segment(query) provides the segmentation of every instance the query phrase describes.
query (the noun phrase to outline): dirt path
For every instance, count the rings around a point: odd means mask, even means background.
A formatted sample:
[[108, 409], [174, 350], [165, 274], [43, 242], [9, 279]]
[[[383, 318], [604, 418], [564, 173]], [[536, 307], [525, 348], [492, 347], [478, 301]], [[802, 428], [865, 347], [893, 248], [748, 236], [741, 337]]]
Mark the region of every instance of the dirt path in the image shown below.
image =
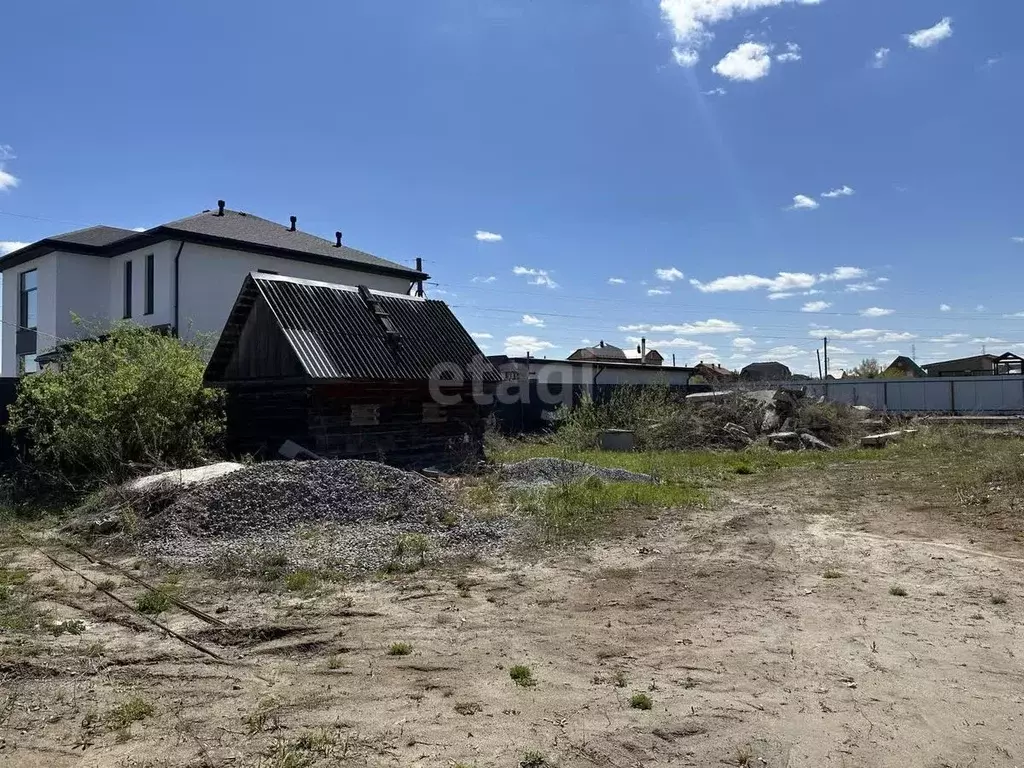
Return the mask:
[[[76, 579], [55, 572], [28, 551], [17, 558], [54, 581], [55, 612], [87, 618], [88, 628], [80, 637], [39, 640], [41, 651], [4, 664], [6, 707], [0, 730], [0, 763], [21, 766], [263, 765], [514, 766], [531, 750], [562, 766], [748, 765], [753, 766], [1024, 766], [1024, 653], [1020, 632], [1024, 547], [960, 525], [936, 522], [936, 509], [913, 510], [904, 500], [866, 495], [846, 504], [839, 495], [808, 493], [810, 477], [798, 476], [769, 492], [756, 485], [712, 511], [669, 514], [640, 536], [536, 563], [505, 561], [478, 566], [466, 574], [428, 574], [360, 584], [307, 599], [241, 590], [229, 595], [212, 582], [190, 593], [192, 600], [240, 629], [216, 630], [185, 614], [166, 614], [169, 624], [232, 659], [218, 664], [171, 640], [137, 628]], [[134, 695], [154, 705], [155, 713], [126, 728], [116, 729], [105, 714]], [[529, 666], [537, 685], [518, 688], [507, 671], [516, 663]], [[630, 708], [630, 697], [640, 691], [651, 697], [651, 711]], [[412, 644], [411, 655], [390, 657], [386, 650], [395, 641]]]

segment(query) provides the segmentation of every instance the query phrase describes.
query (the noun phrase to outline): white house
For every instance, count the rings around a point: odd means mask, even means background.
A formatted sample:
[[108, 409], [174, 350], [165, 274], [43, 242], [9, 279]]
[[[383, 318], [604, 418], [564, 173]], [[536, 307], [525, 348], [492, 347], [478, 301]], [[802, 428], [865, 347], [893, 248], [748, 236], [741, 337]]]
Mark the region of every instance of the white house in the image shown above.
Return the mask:
[[102, 225], [46, 238], [0, 258], [3, 288], [2, 376], [14, 376], [39, 369], [37, 357], [70, 339], [92, 335], [118, 320], [130, 320], [141, 325], [164, 328], [185, 337], [209, 333], [215, 340], [222, 330], [248, 272], [265, 272], [338, 284], [357, 285], [394, 293], [407, 293], [428, 276], [420, 271], [343, 245], [338, 231], [333, 242], [298, 230], [294, 215], [286, 226], [243, 212], [226, 209], [223, 201], [218, 201], [218, 208], [139, 232]]

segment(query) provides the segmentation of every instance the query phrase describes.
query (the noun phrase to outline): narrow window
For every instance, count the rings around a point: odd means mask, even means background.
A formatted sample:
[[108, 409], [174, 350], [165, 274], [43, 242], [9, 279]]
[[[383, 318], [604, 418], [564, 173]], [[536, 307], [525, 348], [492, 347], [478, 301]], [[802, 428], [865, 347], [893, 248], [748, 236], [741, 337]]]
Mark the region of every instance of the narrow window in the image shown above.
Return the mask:
[[33, 269], [19, 274], [19, 324], [22, 329], [33, 330], [37, 328], [37, 271]]
[[125, 261], [124, 280], [124, 310], [123, 317], [127, 319], [132, 317], [132, 261]]
[[155, 267], [154, 258], [154, 254], [149, 254], [146, 256], [145, 271], [145, 315], [152, 315], [154, 311], [154, 290], [155, 284], [154, 271]]

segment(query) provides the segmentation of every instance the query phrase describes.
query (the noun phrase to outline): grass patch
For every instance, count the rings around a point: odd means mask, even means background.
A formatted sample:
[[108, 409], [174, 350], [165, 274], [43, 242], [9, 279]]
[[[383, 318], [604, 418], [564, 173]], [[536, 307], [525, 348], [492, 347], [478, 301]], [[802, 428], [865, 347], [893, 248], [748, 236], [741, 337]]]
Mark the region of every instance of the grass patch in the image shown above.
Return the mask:
[[396, 642], [391, 644], [388, 650], [388, 655], [393, 656], [405, 656], [411, 654], [413, 649], [412, 645], [406, 642]]
[[524, 752], [523, 757], [519, 764], [520, 768], [549, 768], [551, 764], [547, 760], [541, 752], [533, 750], [528, 750]]
[[893, 596], [904, 597], [908, 596], [908, 591], [904, 587], [900, 585], [894, 584], [889, 587], [888, 593]]
[[517, 686], [524, 687], [532, 687], [538, 683], [533, 676], [531, 669], [527, 666], [523, 665], [514, 665], [509, 670], [509, 675], [511, 679]]
[[109, 730], [118, 731], [128, 728], [132, 723], [140, 721], [153, 715], [155, 711], [153, 704], [140, 697], [136, 696], [131, 698], [109, 711], [103, 719]]
[[163, 592], [158, 590], [149, 590], [138, 597], [136, 604], [136, 608], [142, 613], [152, 615], [157, 615], [170, 609], [173, 604], [169, 596]]
[[289, 573], [284, 576], [284, 586], [288, 591], [309, 593], [315, 590], [319, 583], [316, 575], [309, 571], [301, 570]]
[[453, 708], [458, 714], [468, 716], [481, 712], [483, 708], [479, 702], [460, 702], [455, 704]]
[[633, 694], [630, 699], [630, 707], [635, 709], [644, 710], [651, 710], [653, 705], [651, 697], [645, 693], [639, 692]]
[[840, 571], [833, 569], [828, 569], [823, 572], [823, 579], [837, 579], [842, 577], [842, 573]]
[[999, 593], [991, 595], [990, 600], [991, 604], [996, 605], [1001, 605], [1007, 603], [1007, 597], [1004, 595]]
[[248, 729], [249, 734], [261, 733], [268, 730], [277, 730], [280, 726], [278, 716], [281, 707], [275, 699], [269, 698], [260, 701], [255, 709], [248, 715], [243, 720]]

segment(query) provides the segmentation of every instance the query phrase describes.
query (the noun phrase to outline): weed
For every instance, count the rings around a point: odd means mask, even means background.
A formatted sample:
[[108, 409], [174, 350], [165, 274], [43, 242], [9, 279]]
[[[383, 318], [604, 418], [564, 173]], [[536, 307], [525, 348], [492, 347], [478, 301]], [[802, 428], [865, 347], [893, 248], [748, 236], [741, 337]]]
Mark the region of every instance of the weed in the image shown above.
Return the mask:
[[165, 612], [170, 609], [172, 602], [169, 596], [163, 592], [158, 590], [150, 590], [140, 595], [135, 605], [141, 613], [155, 615]]
[[319, 755], [327, 757], [331, 756], [337, 743], [337, 738], [331, 732], [324, 728], [321, 728], [314, 731], [307, 731], [299, 736], [293, 745], [298, 749], [307, 752], [312, 752]]
[[548, 768], [550, 765], [542, 753], [534, 750], [528, 750], [524, 752], [523, 757], [519, 764], [520, 768]]
[[97, 658], [105, 654], [106, 648], [102, 642], [93, 642], [86, 646], [82, 650], [82, 655], [91, 658]]
[[278, 717], [280, 706], [276, 700], [269, 698], [259, 702], [254, 710], [244, 718], [244, 722], [247, 726], [250, 734], [260, 733], [269, 730], [276, 730], [281, 726]]
[[311, 592], [316, 589], [318, 582], [316, 577], [312, 572], [301, 570], [288, 573], [284, 578], [284, 583], [286, 590], [294, 592]]
[[405, 656], [411, 654], [413, 649], [412, 645], [406, 642], [395, 642], [388, 648], [388, 655], [395, 656]]
[[1004, 594], [997, 594], [999, 593], [991, 595], [990, 600], [991, 604], [995, 605], [999, 605], [1007, 603], [1007, 598]]
[[284, 574], [289, 564], [289, 560], [286, 554], [280, 553], [276, 553], [263, 559], [261, 569], [263, 578], [267, 581], [275, 581]]
[[394, 550], [394, 554], [397, 558], [410, 557], [418, 560], [421, 566], [426, 564], [426, 557], [432, 546], [430, 538], [423, 534], [412, 533], [410, 534], [402, 534], [396, 540]]
[[756, 473], [756, 471], [751, 465], [747, 464], [738, 464], [734, 469], [734, 473], [738, 475], [752, 475]]
[[47, 623], [46, 627], [47, 631], [55, 637], [58, 637], [63, 634], [80, 635], [85, 631], [85, 625], [83, 621], [75, 619], [69, 619], [58, 622], [53, 622]]
[[514, 665], [509, 670], [510, 677], [515, 684], [521, 687], [532, 687], [537, 684], [529, 667], [524, 665]]
[[613, 677], [613, 683], [616, 687], [620, 688], [624, 688], [628, 685], [628, 680], [623, 670], [617, 670]]
[[136, 696], [127, 700], [107, 713], [103, 720], [110, 730], [115, 731], [126, 729], [133, 723], [154, 715], [155, 707], [150, 702], [140, 697]]
[[740, 768], [751, 768], [755, 759], [755, 752], [750, 744], [737, 746], [736, 751], [736, 765]]
[[478, 713], [482, 711], [482, 705], [478, 702], [459, 702], [454, 705], [454, 710], [459, 714], [468, 716]]
[[833, 569], [828, 569], [824, 571], [823, 576], [824, 579], [836, 579], [841, 578], [842, 574], [840, 571]]
[[97, 588], [101, 590], [110, 591], [114, 589], [118, 586], [117, 582], [113, 579], [108, 578], [100, 581], [96, 584]]
[[340, 654], [335, 654], [328, 657], [326, 664], [328, 669], [339, 669], [344, 667], [344, 663], [343, 658]]
[[653, 705], [652, 699], [647, 693], [637, 692], [632, 695], [630, 699], [630, 707], [635, 709], [644, 710], [651, 710]]
[[890, 595], [902, 597], [906, 597], [909, 593], [905, 588], [899, 585], [893, 584], [895, 585], [890, 586], [888, 591]]

